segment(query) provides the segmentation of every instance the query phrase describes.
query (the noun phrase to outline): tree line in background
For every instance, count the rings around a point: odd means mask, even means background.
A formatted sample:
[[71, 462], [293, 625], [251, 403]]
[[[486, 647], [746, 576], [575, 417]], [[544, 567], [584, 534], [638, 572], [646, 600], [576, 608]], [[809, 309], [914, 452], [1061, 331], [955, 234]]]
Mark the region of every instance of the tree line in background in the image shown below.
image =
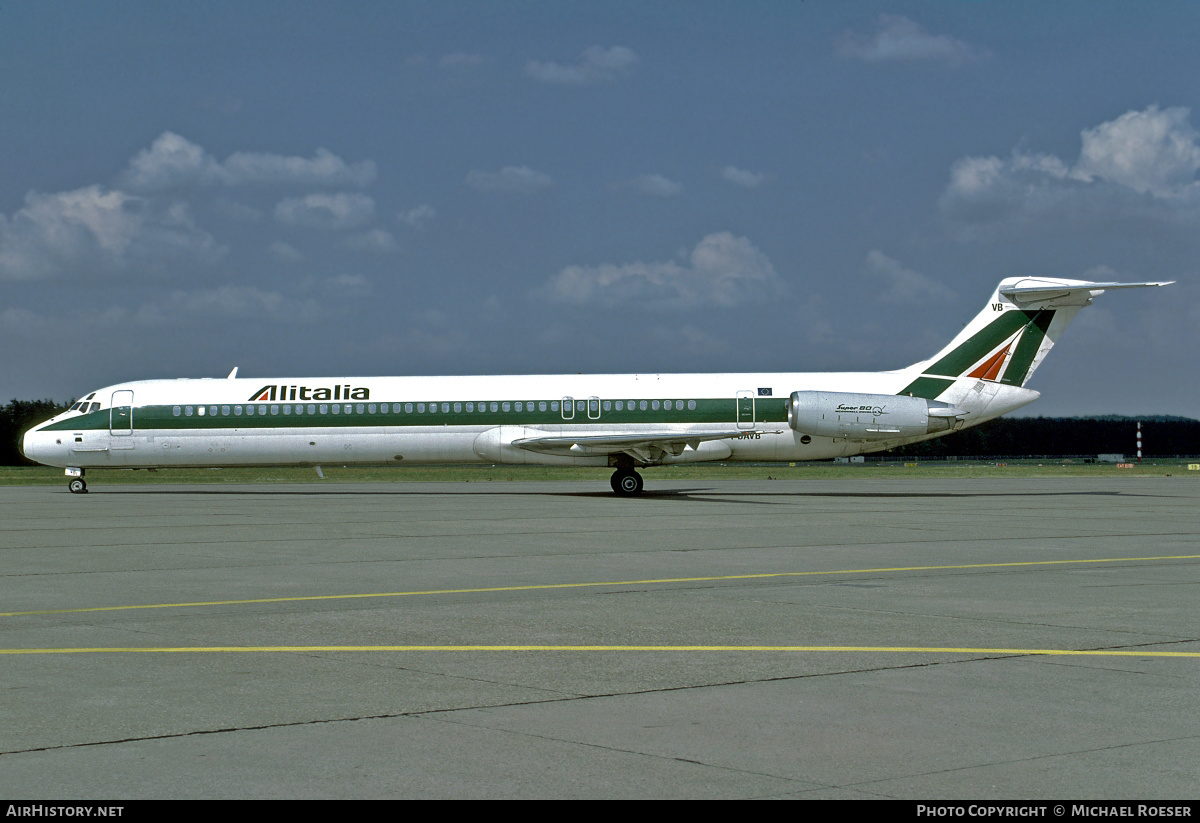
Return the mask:
[[[1147, 457], [1188, 456], [1200, 455], [1200, 421], [1177, 417], [1153, 416], [1139, 418], [1110, 416], [1081, 418], [1001, 418], [951, 435], [887, 451], [884, 456], [940, 458], [944, 457], [1093, 456], [1101, 454], [1136, 455], [1137, 421], [1142, 423], [1143, 456]], [[71, 403], [59, 404], [49, 399], [29, 401], [14, 400], [0, 408], [0, 465], [34, 465], [19, 453], [19, 440], [25, 430], [68, 408]]]
[[1131, 457], [1137, 454], [1137, 422], [1141, 422], [1143, 457], [1200, 456], [1200, 421], [1185, 418], [1160, 416], [1132, 417], [1107, 416], [1075, 418], [1000, 418], [944, 437], [900, 447], [883, 454], [897, 456], [938, 458], [951, 456], [964, 457], [1076, 456], [1091, 457], [1102, 454], [1123, 454]]

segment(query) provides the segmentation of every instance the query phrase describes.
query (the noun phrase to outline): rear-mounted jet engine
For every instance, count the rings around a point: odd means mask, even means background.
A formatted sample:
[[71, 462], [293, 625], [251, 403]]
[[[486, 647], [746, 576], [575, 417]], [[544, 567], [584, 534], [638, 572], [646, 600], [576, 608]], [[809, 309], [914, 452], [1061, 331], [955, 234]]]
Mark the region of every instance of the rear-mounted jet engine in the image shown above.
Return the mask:
[[967, 413], [946, 403], [908, 396], [811, 391], [798, 391], [791, 394], [788, 406], [788, 420], [790, 428], [804, 434], [858, 441], [888, 440], [944, 432], [962, 425], [961, 416]]

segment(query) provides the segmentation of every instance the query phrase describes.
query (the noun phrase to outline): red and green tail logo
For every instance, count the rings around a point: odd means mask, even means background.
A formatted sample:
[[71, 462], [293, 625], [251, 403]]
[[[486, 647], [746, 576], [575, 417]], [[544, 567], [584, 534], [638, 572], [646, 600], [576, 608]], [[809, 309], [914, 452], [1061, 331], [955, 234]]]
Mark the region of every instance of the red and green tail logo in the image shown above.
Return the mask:
[[1054, 309], [1007, 311], [925, 369], [924, 373], [899, 393], [933, 400], [953, 383], [956, 378], [966, 376], [1017, 386], [1024, 384], [1054, 316]]

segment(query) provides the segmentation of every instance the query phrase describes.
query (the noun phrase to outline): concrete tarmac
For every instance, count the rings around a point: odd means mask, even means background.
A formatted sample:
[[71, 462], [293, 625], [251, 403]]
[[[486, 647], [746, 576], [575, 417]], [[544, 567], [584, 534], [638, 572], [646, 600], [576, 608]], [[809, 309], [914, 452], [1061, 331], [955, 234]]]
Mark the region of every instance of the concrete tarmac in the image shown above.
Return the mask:
[[92, 486], [90, 495], [70, 495], [63, 487], [0, 487], [0, 795], [25, 798], [712, 797], [1025, 799], [1194, 798], [1200, 778], [1200, 485], [1195, 478], [932, 480], [658, 481], [650, 470], [645, 497], [621, 500], [602, 483], [434, 483], [201, 486]]

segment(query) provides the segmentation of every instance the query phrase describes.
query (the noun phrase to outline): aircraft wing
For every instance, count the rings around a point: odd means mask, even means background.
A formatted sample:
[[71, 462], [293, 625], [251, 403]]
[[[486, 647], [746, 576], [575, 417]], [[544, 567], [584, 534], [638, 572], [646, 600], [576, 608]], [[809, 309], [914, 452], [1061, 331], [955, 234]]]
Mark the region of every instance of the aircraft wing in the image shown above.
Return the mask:
[[[559, 434], [513, 440], [511, 445], [527, 450], [545, 453], [600, 455], [625, 453], [638, 460], [645, 462], [655, 461], [666, 455], [678, 456], [689, 446], [695, 450], [701, 442], [737, 438], [756, 433], [754, 429], [728, 429], [719, 431], [690, 432], [668, 431], [650, 431], [631, 434], [618, 433], [602, 434]], [[757, 430], [758, 434], [777, 433]]]

